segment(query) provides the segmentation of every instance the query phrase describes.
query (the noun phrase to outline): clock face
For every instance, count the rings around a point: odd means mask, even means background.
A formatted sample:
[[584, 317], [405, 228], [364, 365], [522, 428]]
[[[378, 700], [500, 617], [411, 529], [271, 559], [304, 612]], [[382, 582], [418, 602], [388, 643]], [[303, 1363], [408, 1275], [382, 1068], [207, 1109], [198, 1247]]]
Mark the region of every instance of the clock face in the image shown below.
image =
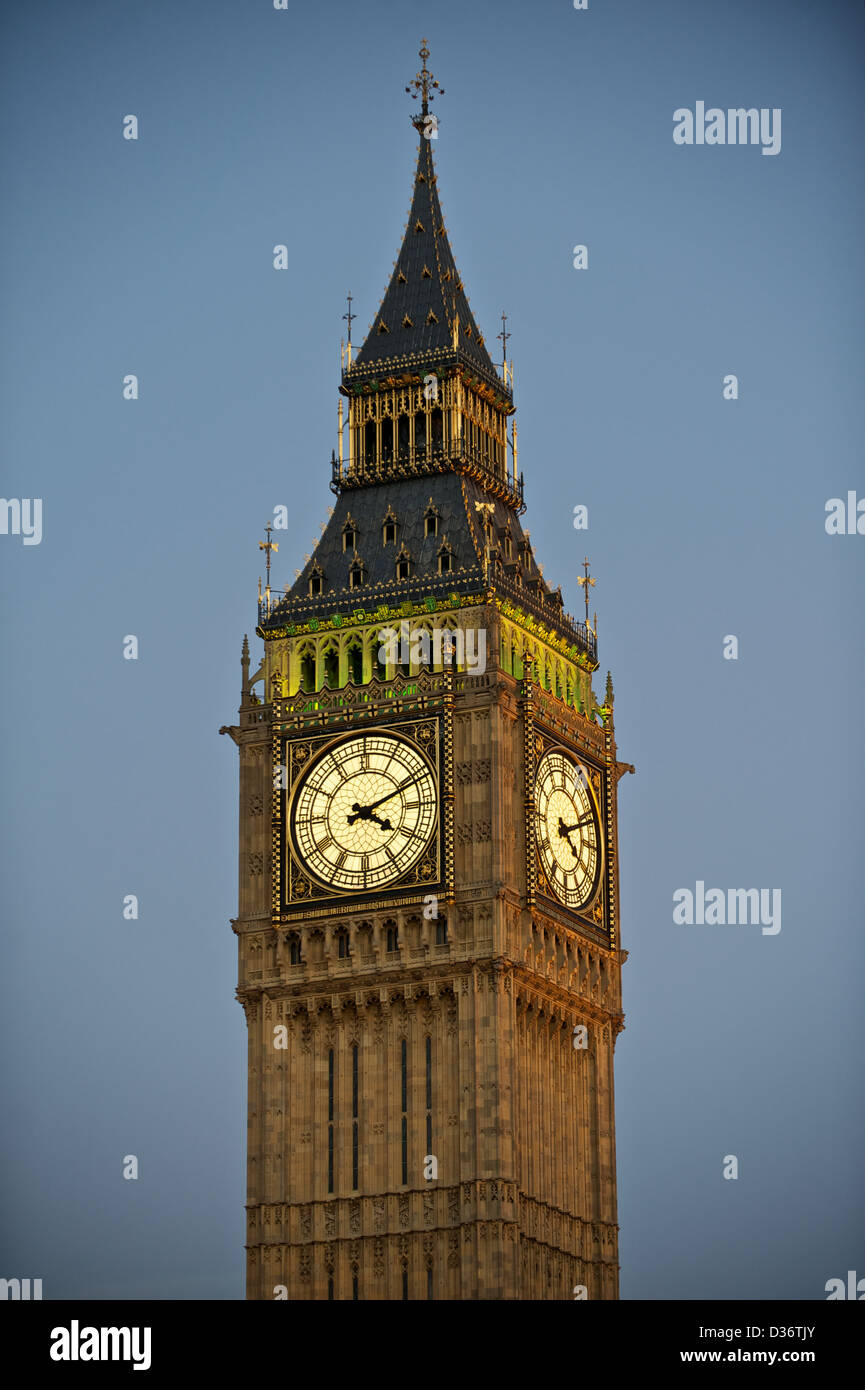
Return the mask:
[[437, 815], [437, 786], [430, 764], [412, 743], [389, 734], [372, 732], [350, 736], [322, 752], [300, 777], [291, 805], [291, 832], [298, 857], [308, 871], [329, 888], [347, 893], [378, 889], [397, 880], [411, 868], [426, 851], [435, 832]]
[[535, 792], [536, 836], [547, 878], [557, 897], [570, 908], [581, 908], [595, 895], [601, 872], [601, 843], [599, 815], [585, 770], [562, 751], [554, 749], [543, 756], [537, 770]]

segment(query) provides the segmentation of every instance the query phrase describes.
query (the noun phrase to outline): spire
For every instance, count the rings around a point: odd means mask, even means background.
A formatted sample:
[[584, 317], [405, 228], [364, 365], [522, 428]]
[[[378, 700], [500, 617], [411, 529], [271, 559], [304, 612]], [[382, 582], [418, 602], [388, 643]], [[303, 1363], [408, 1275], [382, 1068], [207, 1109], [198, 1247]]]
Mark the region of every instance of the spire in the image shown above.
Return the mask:
[[432, 139], [438, 135], [434, 117], [428, 112], [434, 89], [442, 91], [425, 66], [429, 51], [424, 40], [420, 51], [424, 66], [412, 85], [422, 102], [420, 114], [412, 118], [420, 136], [411, 207], [403, 240], [388, 286], [363, 345], [354, 357], [354, 373], [348, 372], [350, 379], [368, 378], [371, 370], [390, 374], [410, 369], [416, 372], [427, 358], [432, 368], [437, 360], [453, 362], [455, 355], [478, 370], [501, 391], [502, 385], [470, 307], [445, 229], [432, 154]]

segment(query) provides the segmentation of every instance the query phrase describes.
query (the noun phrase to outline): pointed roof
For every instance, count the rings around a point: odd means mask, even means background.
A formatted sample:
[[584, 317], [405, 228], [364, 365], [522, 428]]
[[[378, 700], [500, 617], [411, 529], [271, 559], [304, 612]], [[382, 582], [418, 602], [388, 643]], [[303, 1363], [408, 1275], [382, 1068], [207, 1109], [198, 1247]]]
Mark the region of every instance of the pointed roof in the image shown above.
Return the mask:
[[501, 384], [470, 307], [448, 239], [438, 195], [431, 143], [421, 132], [412, 202], [403, 240], [385, 295], [355, 362], [358, 369], [380, 364], [382, 370], [394, 359], [448, 355], [458, 349], [459, 355]]

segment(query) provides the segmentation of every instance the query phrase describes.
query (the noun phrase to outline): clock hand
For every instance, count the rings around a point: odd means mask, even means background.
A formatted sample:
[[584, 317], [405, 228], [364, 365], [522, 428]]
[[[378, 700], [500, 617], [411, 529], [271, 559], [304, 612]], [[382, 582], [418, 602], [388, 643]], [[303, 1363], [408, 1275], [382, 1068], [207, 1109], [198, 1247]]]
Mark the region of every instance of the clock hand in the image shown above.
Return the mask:
[[560, 837], [569, 837], [570, 833], [593, 819], [593, 813], [589, 812], [581, 818], [573, 826], [566, 826], [560, 816], [559, 821], [559, 833]]
[[383, 820], [376, 815], [372, 807], [361, 807], [358, 803], [354, 803], [353, 808], [354, 814], [348, 814], [346, 818], [349, 825], [353, 825], [355, 821], [359, 820], [372, 821], [380, 825], [383, 829], [393, 829], [391, 822], [387, 819]]
[[367, 809], [371, 811], [376, 809], [388, 800], [395, 796], [400, 792], [413, 785], [419, 785], [419, 779], [417, 777], [408, 779], [399, 785], [390, 793], [380, 798], [369, 806]]
[[356, 819], [375, 819], [371, 813], [387, 801], [412, 785], [419, 785], [419, 778], [410, 778], [402, 783], [389, 793], [367, 806], [362, 806], [357, 803], [353, 803], [352, 810], [355, 814], [347, 817], [348, 823], [353, 824]]

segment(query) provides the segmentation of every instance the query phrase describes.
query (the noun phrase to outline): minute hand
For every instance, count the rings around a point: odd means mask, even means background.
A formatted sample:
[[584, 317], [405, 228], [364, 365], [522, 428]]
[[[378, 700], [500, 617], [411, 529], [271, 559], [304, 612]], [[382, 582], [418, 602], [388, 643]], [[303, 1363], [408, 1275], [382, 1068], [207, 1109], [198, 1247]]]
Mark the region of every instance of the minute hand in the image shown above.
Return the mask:
[[398, 786], [390, 793], [384, 796], [370, 805], [366, 809], [370, 811], [374, 810], [399, 793], [413, 785], [419, 785], [419, 778], [413, 778], [404, 782]]

